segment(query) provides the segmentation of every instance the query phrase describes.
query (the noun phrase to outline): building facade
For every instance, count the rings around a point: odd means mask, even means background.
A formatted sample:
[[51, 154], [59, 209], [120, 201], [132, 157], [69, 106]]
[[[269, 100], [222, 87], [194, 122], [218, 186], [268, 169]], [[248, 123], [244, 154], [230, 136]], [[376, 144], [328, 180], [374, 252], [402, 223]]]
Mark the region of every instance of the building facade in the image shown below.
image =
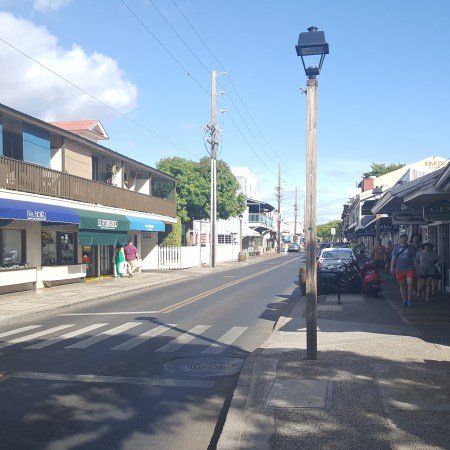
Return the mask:
[[2, 250], [0, 265], [0, 292], [39, 287], [113, 274], [113, 252], [115, 244], [125, 244], [129, 239], [133, 239], [142, 258], [144, 268], [157, 268], [158, 232], [165, 232], [165, 226], [176, 222], [175, 178], [98, 144], [97, 141], [109, 138], [98, 120], [48, 123], [0, 104], [0, 243]]

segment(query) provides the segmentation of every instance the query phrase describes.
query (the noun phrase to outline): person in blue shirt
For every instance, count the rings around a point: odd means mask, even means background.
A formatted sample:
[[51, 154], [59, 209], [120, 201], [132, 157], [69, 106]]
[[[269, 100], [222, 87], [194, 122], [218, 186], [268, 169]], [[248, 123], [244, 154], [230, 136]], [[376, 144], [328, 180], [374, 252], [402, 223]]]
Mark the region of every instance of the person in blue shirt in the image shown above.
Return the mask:
[[400, 243], [395, 246], [392, 251], [391, 270], [392, 274], [395, 275], [399, 284], [401, 296], [403, 301], [402, 306], [406, 306], [411, 307], [412, 305], [411, 298], [414, 286], [415, 275], [417, 270], [417, 263], [416, 256], [417, 250], [415, 246], [408, 243], [408, 235], [405, 233], [400, 233]]

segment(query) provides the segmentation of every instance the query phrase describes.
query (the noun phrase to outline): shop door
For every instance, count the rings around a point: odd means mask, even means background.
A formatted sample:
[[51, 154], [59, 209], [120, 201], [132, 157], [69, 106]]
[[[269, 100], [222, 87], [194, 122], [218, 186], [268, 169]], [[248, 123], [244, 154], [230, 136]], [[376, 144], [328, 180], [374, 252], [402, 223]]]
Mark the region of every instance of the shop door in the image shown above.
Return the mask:
[[86, 266], [86, 277], [93, 277], [97, 276], [96, 272], [97, 250], [97, 246], [86, 246], [82, 245], [82, 261]]
[[112, 262], [113, 254], [113, 246], [99, 246], [100, 256], [100, 275], [105, 275], [112, 274], [113, 272]]

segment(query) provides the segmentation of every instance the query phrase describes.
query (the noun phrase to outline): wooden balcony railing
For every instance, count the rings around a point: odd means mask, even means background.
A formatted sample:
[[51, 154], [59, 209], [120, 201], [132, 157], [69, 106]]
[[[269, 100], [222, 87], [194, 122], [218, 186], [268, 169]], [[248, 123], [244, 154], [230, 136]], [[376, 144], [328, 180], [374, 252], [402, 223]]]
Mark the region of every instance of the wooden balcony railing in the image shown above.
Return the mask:
[[37, 194], [95, 204], [143, 212], [158, 214], [171, 217], [176, 217], [176, 202], [120, 188], [36, 165], [0, 156], [0, 188]]

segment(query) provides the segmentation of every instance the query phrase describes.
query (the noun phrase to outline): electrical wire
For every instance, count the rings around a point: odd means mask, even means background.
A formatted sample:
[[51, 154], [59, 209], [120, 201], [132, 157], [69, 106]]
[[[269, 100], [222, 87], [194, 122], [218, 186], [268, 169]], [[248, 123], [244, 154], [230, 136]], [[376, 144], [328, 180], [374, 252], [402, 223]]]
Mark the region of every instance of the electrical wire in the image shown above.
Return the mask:
[[103, 101], [84, 89], [80, 87], [71, 81], [59, 74], [55, 71], [34, 58], [7, 41], [0, 37], [0, 41], [2, 42], [32, 61], [70, 85], [88, 96], [119, 115], [163, 141], [178, 149], [191, 155], [197, 158], [197, 156], [188, 150], [169, 140], [149, 128], [145, 125], [131, 118], [115, 108]]
[[[283, 161], [283, 160], [272, 147], [269, 143], [260, 129], [257, 125], [250, 112], [246, 106], [230, 76], [228, 74], [228, 78], [232, 87], [256, 129], [257, 129], [267, 146], [278, 159], [279, 161]], [[171, 0], [179, 12], [183, 17], [189, 26], [206, 49], [222, 70], [225, 70], [224, 66], [218, 59], [198, 32], [178, 5], [175, 0]], [[253, 135], [253, 133], [251, 133], [258, 145], [263, 149], [264, 153], [268, 156], [266, 152]], [[288, 170], [294, 184], [296, 183], [295, 178], [292, 173]], [[230, 100], [237, 111], [239, 110], [229, 95]], [[290, 167], [286, 164], [282, 164], [288, 169]], [[245, 125], [249, 129], [245, 121], [243, 120]]]
[[[205, 93], [211, 98], [211, 93], [205, 88], [201, 84], [191, 73], [157, 37], [143, 21], [139, 17], [127, 4], [124, 0], [120, 0], [129, 11], [156, 41], [169, 55], [184, 72], [188, 74]], [[275, 174], [273, 171], [260, 156], [257, 152], [245, 137], [241, 130], [235, 121], [229, 113], [229, 115], [232, 121], [237, 130], [252, 151], [255, 155], [262, 163], [268, 170]], [[189, 49], [189, 47], [177, 32], [176, 34]], [[209, 73], [208, 69], [202, 63], [202, 65], [207, 71]], [[162, 16], [162, 13], [155, 7], [155, 8]], [[164, 20], [168, 23], [167, 19]], [[190, 49], [191, 53], [194, 52]], [[174, 30], [172, 26], [170, 27]], [[196, 57], [197, 61], [199, 59]], [[152, 5], [154, 5], [152, 1]]]

